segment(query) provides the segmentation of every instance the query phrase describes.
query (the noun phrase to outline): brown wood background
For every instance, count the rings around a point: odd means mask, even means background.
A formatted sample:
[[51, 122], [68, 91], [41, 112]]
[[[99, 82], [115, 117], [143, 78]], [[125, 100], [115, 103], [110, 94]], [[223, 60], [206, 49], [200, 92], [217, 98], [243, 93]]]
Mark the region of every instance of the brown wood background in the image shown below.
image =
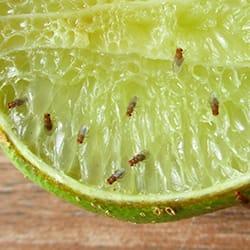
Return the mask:
[[137, 225], [129, 223], [117, 221], [113, 219], [107, 218], [84, 211], [67, 203], [44, 191], [23, 177], [9, 162], [0, 152], [0, 250], [34, 250], [62, 250], [70, 249], [74, 250], [83, 249], [88, 249], [92, 250], [101, 249], [111, 249], [115, 250], [128, 249], [159, 250], [164, 249], [189, 249], [219, 249], [217, 250], [229, 249], [250, 250], [250, 210], [242, 207], [235, 207], [220, 211], [207, 215], [172, 223], [149, 225]]

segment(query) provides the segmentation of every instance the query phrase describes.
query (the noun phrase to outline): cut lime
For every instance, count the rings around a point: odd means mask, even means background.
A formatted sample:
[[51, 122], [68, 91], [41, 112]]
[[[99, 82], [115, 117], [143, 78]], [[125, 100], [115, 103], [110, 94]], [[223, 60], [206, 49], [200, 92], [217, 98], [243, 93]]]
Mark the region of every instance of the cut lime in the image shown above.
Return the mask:
[[[33, 180], [49, 190], [66, 199], [90, 210], [118, 218], [138, 222], [158, 222], [179, 219], [225, 207], [236, 203], [234, 191], [248, 192], [250, 185], [249, 141], [250, 99], [249, 77], [250, 33], [249, 18], [250, 4], [246, 1], [164, 1], [85, 1], [47, 1], [23, 2], [4, 1], [0, 3], [0, 106], [1, 145], [19, 169]], [[176, 47], [184, 49], [184, 57], [177, 63], [174, 58]]]

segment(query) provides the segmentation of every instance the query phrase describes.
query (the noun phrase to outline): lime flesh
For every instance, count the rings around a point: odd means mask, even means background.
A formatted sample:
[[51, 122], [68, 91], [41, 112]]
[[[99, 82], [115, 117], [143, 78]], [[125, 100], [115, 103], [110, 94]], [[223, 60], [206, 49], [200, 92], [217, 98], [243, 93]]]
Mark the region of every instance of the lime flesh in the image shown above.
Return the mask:
[[[201, 1], [124, 1], [87, 1], [83, 6], [82, 1], [64, 1], [57, 4], [27, 1], [14, 6], [10, 0], [2, 3], [0, 22], [0, 125], [18, 150], [27, 160], [51, 177], [71, 188], [80, 189], [94, 198], [121, 201], [162, 201], [168, 197], [173, 201], [205, 192], [210, 189], [210, 193], [230, 186], [236, 179], [249, 183], [250, 174], [249, 152], [250, 119], [249, 113], [250, 103], [249, 71], [250, 37], [249, 16], [250, 6], [247, 1], [218, 1], [213, 3]], [[184, 62], [178, 73], [172, 70], [173, 59], [177, 46], [184, 49]], [[147, 150], [149, 154], [146, 160], [133, 167], [129, 166], [128, 160], [143, 150]], [[125, 175], [111, 186], [106, 181], [116, 170], [125, 168]], [[127, 106], [134, 96], [138, 96], [138, 102], [131, 119], [126, 116]], [[49, 133], [44, 128], [44, 113], [51, 113], [53, 125], [53, 131]], [[219, 116], [212, 115], [210, 100], [214, 95], [219, 101]], [[8, 103], [19, 98], [28, 98], [24, 105], [8, 110]], [[82, 126], [89, 129], [83, 144], [77, 144], [77, 136]]]

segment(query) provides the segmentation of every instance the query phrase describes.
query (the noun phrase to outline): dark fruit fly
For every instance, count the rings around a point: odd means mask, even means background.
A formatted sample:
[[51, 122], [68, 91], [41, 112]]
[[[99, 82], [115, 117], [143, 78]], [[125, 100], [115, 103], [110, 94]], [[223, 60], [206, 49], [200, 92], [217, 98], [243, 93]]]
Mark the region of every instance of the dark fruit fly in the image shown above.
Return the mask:
[[250, 199], [240, 192], [238, 191], [236, 191], [235, 194], [236, 199], [242, 203], [242, 204], [247, 205], [245, 204], [250, 204]]
[[116, 170], [107, 180], [108, 184], [109, 184], [111, 185], [119, 179], [123, 177], [125, 173], [125, 170], [123, 169], [118, 169], [120, 170]]
[[137, 96], [134, 96], [129, 103], [129, 106], [128, 104], [126, 115], [129, 117], [131, 117], [134, 111], [137, 104], [138, 98]]
[[128, 162], [130, 166], [134, 166], [140, 162], [144, 161], [147, 157], [148, 153], [147, 151], [142, 151], [142, 152], [132, 157]]
[[53, 127], [53, 122], [52, 124], [51, 115], [49, 113], [45, 113], [44, 116], [44, 125], [45, 129], [48, 129], [46, 130], [51, 131]]
[[8, 108], [11, 109], [18, 107], [24, 104], [27, 100], [26, 98], [18, 98], [20, 99], [16, 99], [8, 103]]
[[174, 72], [178, 72], [179, 71], [181, 66], [182, 66], [184, 59], [183, 53], [183, 49], [181, 48], [176, 48], [176, 52], [174, 57], [173, 66], [173, 70]]
[[88, 130], [88, 128], [86, 127], [82, 127], [79, 131], [77, 138], [77, 142], [78, 144], [82, 144], [84, 141], [84, 140], [86, 137]]
[[214, 116], [218, 116], [219, 114], [219, 102], [217, 98], [216, 97], [212, 97], [210, 103], [211, 108], [212, 112], [212, 113]]

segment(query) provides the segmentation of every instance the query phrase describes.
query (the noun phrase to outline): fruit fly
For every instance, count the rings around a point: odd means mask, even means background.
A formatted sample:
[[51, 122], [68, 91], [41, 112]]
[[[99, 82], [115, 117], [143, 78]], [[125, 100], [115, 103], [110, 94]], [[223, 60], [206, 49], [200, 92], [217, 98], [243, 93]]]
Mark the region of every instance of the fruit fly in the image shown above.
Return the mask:
[[176, 51], [174, 58], [173, 66], [173, 70], [176, 72], [178, 72], [179, 71], [182, 64], [184, 60], [183, 51], [183, 49], [181, 48], [177, 48]]
[[77, 142], [78, 144], [82, 144], [84, 141], [84, 140], [86, 137], [88, 131], [87, 127], [82, 127], [79, 131], [77, 138]]
[[8, 103], [8, 108], [11, 109], [18, 107], [24, 104], [27, 100], [26, 98], [19, 98], [21, 99], [16, 99]]
[[132, 157], [133, 158], [128, 161], [128, 162], [130, 166], [133, 166], [139, 163], [140, 162], [144, 161], [147, 157], [147, 153], [148, 154], [146, 151], [142, 151], [142, 152]]
[[241, 193], [242, 192], [236, 191], [235, 194], [236, 199], [240, 201], [241, 203], [245, 205], [250, 203], [250, 199]]
[[133, 112], [134, 112], [134, 110], [137, 104], [137, 100], [138, 100], [137, 96], [134, 96], [129, 103], [128, 108], [127, 106], [127, 111], [126, 113], [128, 117], [131, 117]]
[[116, 170], [107, 180], [108, 184], [109, 184], [111, 185], [119, 179], [123, 177], [125, 173], [125, 170], [123, 169], [119, 169], [121, 170]]
[[53, 127], [52, 120], [51, 119], [51, 115], [49, 113], [45, 113], [44, 116], [44, 125], [45, 129], [48, 129], [46, 130], [51, 131]]
[[212, 97], [211, 102], [210, 100], [211, 111], [212, 109], [212, 114], [215, 116], [219, 115], [219, 102], [217, 98], [216, 97]]

